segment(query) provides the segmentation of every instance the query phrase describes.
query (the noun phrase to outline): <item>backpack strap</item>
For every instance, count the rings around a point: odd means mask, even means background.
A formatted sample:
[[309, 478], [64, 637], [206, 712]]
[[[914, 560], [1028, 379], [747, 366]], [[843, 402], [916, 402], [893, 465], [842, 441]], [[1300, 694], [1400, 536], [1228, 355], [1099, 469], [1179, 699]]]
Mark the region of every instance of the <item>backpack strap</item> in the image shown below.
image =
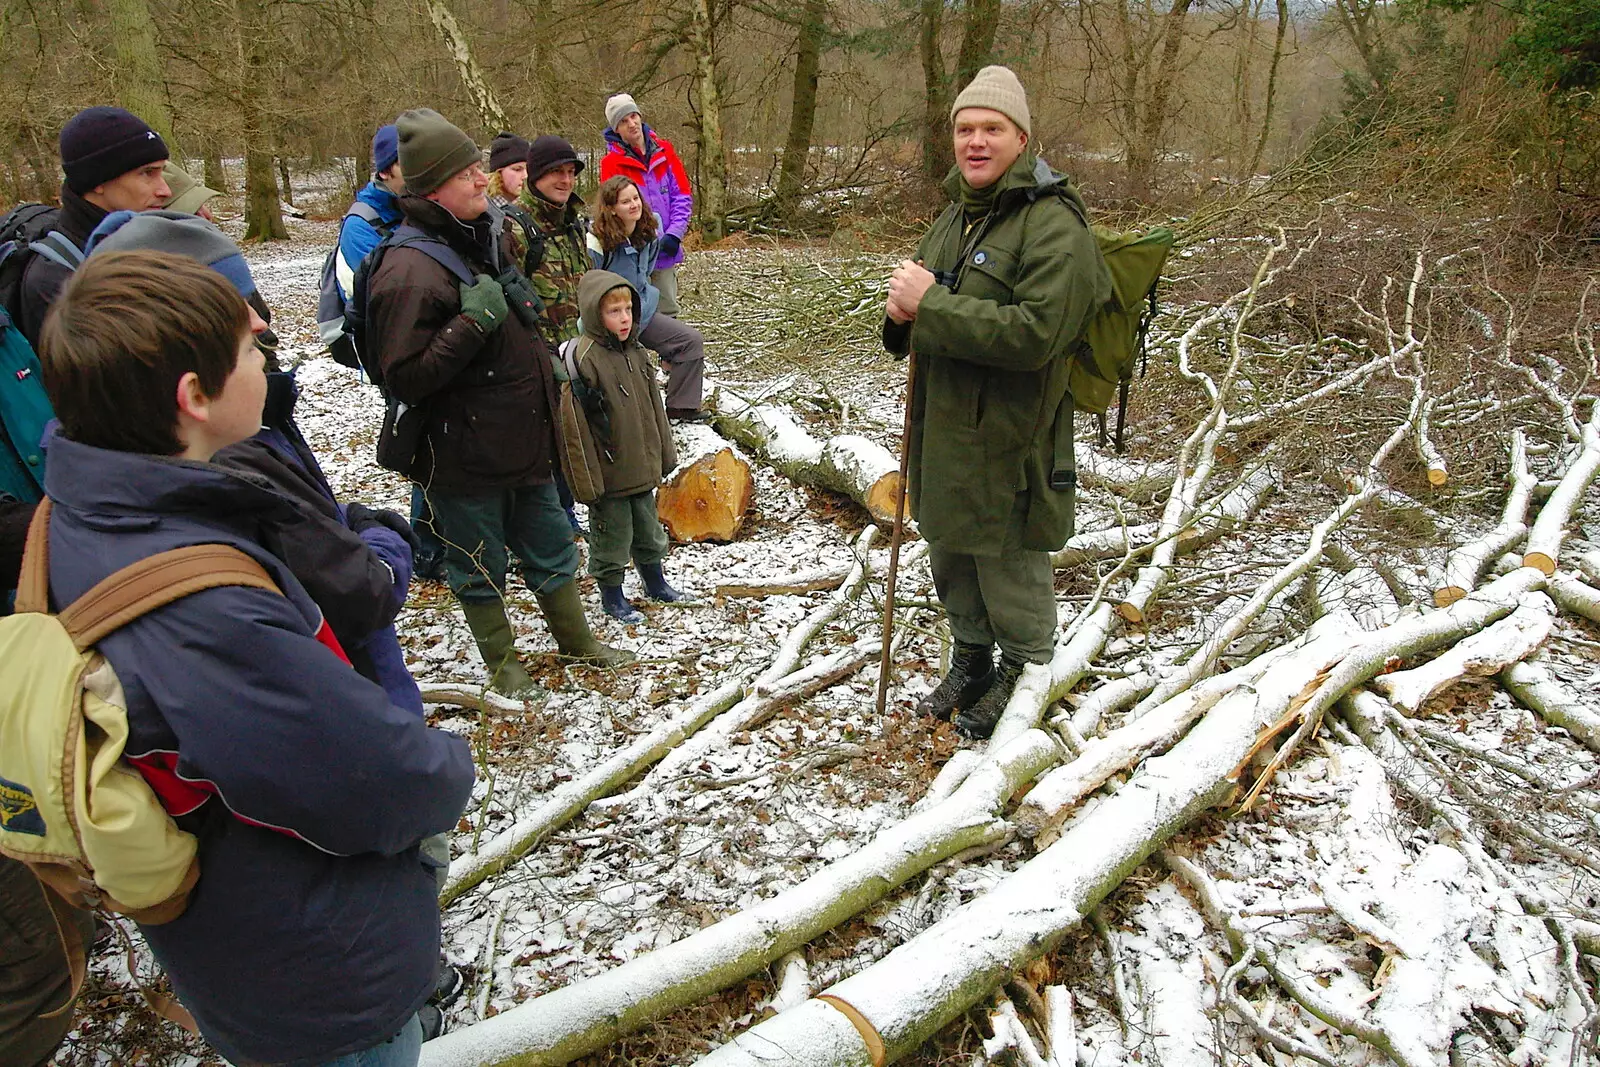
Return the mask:
[[447, 270], [459, 280], [470, 286], [477, 280], [459, 253], [444, 241], [410, 225], [403, 225], [394, 231], [387, 243], [390, 249], [408, 247], [423, 253]]
[[30, 250], [61, 266], [70, 271], [75, 271], [84, 263], [85, 255], [75, 244], [58, 230], [52, 230], [29, 244]]
[[[220, 544], [201, 544], [167, 551], [143, 559], [108, 575], [56, 616], [82, 652], [118, 629], [149, 612], [202, 590], [231, 586], [254, 587], [280, 594], [279, 588], [259, 563], [239, 549]], [[17, 611], [39, 611], [48, 609], [48, 525], [52, 504], [47, 496], [37, 508], [29, 530], [17, 600]]]

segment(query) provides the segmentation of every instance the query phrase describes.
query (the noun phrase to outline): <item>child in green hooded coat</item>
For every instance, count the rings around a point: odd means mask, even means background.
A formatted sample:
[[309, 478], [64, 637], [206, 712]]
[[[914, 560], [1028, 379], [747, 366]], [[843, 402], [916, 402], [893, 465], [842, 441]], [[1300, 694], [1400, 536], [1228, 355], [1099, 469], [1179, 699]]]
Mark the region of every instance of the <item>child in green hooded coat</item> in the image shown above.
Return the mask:
[[641, 296], [623, 277], [605, 270], [590, 270], [583, 275], [577, 293], [583, 331], [573, 350], [574, 368], [600, 404], [587, 406], [588, 426], [597, 448], [604, 495], [590, 504], [589, 572], [599, 584], [606, 614], [628, 625], [643, 621], [643, 616], [623, 594], [623, 574], [631, 557], [649, 598], [666, 603], [685, 599], [665, 580], [662, 567], [669, 541], [657, 514], [656, 487], [678, 462], [660, 388], [655, 380], [652, 356], [636, 341]]

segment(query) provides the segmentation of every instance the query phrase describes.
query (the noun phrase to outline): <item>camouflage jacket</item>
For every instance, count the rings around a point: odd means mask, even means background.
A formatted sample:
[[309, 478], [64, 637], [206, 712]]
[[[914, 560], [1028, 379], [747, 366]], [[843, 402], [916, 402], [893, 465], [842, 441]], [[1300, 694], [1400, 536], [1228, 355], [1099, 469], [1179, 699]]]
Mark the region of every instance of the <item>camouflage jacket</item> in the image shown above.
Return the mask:
[[[578, 283], [591, 262], [586, 247], [588, 223], [582, 212], [584, 203], [575, 193], [565, 205], [556, 205], [533, 194], [531, 181], [520, 195], [519, 205], [531, 214], [543, 243], [542, 257], [530, 280], [544, 306], [539, 328], [552, 352], [564, 341], [579, 336]], [[521, 243], [520, 227], [511, 227], [514, 241]], [[524, 258], [527, 250], [518, 247], [518, 259]]]

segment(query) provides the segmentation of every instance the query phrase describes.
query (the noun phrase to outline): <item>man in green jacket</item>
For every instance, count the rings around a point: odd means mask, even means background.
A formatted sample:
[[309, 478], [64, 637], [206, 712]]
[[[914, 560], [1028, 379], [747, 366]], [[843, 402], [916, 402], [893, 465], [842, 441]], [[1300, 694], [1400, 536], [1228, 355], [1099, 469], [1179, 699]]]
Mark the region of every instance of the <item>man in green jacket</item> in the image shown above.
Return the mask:
[[[950, 623], [955, 649], [947, 677], [918, 705], [921, 713], [949, 719], [969, 738], [988, 738], [1027, 663], [1047, 663], [1053, 654], [1056, 614], [1050, 556], [1072, 533], [1075, 484], [1068, 364], [1090, 317], [1111, 296], [1111, 282], [1079, 197], [1068, 181], [1028, 151], [1030, 117], [1025, 92], [1012, 70], [986, 66], [957, 98], [951, 111], [956, 165], [944, 185], [953, 202], [923, 237], [915, 262], [903, 261], [890, 278], [883, 343], [893, 353], [913, 352], [916, 366], [909, 462], [909, 505], [929, 546], [935, 586]], [[998, 668], [992, 659], [996, 642], [1002, 651]]]

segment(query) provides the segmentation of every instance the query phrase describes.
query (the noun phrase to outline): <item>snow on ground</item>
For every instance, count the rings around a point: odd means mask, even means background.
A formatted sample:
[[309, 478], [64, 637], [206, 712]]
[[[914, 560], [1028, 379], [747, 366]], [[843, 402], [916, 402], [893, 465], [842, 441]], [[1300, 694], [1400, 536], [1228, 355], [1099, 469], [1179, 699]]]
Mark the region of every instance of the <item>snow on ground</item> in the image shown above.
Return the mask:
[[[917, 610], [891, 691], [888, 719], [873, 716], [873, 668], [746, 731], [621, 802], [596, 805], [506, 872], [465, 895], [444, 912], [445, 953], [469, 980], [448, 1021], [456, 1029], [664, 945], [799, 881], [904, 817], [960, 742], [948, 727], [915, 720], [909, 707], [938, 678], [941, 622], [935, 610]], [[1572, 1025], [1572, 1006], [1539, 1002], [1555, 986], [1549, 937], [1478, 877], [1449, 836], [1392, 795], [1380, 764], [1363, 748], [1328, 739], [1283, 773], [1262, 810], [1196, 829], [1186, 848], [1217, 881], [1226, 904], [1330, 998], [1395, 1018], [1424, 1055], [1442, 1064], [1453, 1033], [1468, 1032], [1490, 1054], [1524, 1065], [1565, 1048], [1555, 1016]], [[626, 628], [602, 617], [592, 582], [580, 583], [591, 620], [602, 639], [637, 652], [640, 664], [614, 672], [559, 664], [532, 597], [514, 580], [510, 600], [524, 659], [553, 697], [519, 716], [430, 708], [435, 724], [469, 739], [479, 759], [479, 781], [452, 843], [458, 857], [512, 824], [556, 784], [571, 780], [740, 671], [764, 668], [788, 632], [830, 593], [714, 600], [717, 584], [848, 564], [865, 512], [756, 466], [756, 514], [734, 544], [676, 546], [666, 564], [668, 579], [696, 599], [683, 607], [645, 604], [646, 622]], [[683, 271], [684, 318], [706, 330], [710, 377], [744, 397], [768, 396], [788, 406], [820, 436], [852, 431], [897, 448], [905, 369], [876, 345], [884, 278], [894, 258], [840, 249], [756, 247], [694, 253]], [[1227, 945], [1161, 871], [1147, 868], [1104, 910], [1110, 941], [1084, 933], [1053, 960], [1077, 997], [1082, 1063], [1211, 1062], [1249, 1046], [1236, 1019], [1217, 1011], [1216, 981], [1229, 962]], [[340, 496], [405, 511], [409, 487], [371, 462], [381, 405], [374, 390], [320, 353], [312, 323], [318, 273], [335, 224], [291, 221], [293, 241], [248, 252], [303, 392], [299, 419]], [[1345, 488], [1310, 479], [1273, 499], [1255, 523], [1202, 556], [1182, 560], [1155, 624], [1117, 637], [1097, 666], [1108, 671], [1174, 660], [1273, 569], [1302, 550], [1306, 529], [1342, 496]], [[813, 989], [847, 976], [983, 893], [1033, 853], [1023, 841], [960, 864], [942, 866], [809, 947]], [[1562, 784], [1581, 782], [1596, 769], [1595, 757], [1482, 683], [1459, 688], [1432, 721], [1481, 747], [1515, 754]], [[422, 683], [485, 680], [468, 631], [442, 585], [420, 582], [397, 625], [410, 667]], [[1345, 536], [1356, 552], [1382, 543], [1390, 570], [1421, 599], [1423, 576], [1453, 543], [1492, 523], [1440, 514], [1396, 518], [1393, 512], [1364, 514]], [[688, 1013], [596, 1062], [688, 1063], [756, 1018], [773, 985], [760, 977], [700, 1013]], [[1580, 913], [1596, 906], [1592, 872], [1511, 849], [1501, 859]], [[1168, 460], [1189, 423], [1152, 387], [1130, 426], [1133, 457]], [[1552, 668], [1592, 700], [1599, 678], [1592, 629], [1563, 618], [1548, 650]], [[877, 637], [876, 593], [870, 593], [822, 631], [808, 659]], [[1080, 492], [1079, 529], [1156, 519], [1162, 502], [1131, 504], [1100, 488]], [[108, 1036], [124, 1007], [85, 1017], [62, 1062], [119, 1062], [119, 1039]], [[1120, 1022], [1111, 956], [1148, 1019], [1208, 1018], [1204, 1033], [1143, 1032]], [[1575, 839], [1595, 839], [1593, 808], [1557, 804], [1538, 814]], [[1057, 581], [1064, 625], [1093, 588], [1092, 575], [1064, 573]], [[900, 599], [930, 604], [932, 586], [924, 563], [901, 575]], [[901, 1062], [934, 1064], [955, 1048], [975, 1049], [970, 1027]], [[1195, 316], [1179, 306], [1157, 323], [1158, 352]], [[1321, 1033], [1323, 1025], [1289, 1007], [1277, 1021], [1288, 1032]], [[1244, 996], [1269, 999], [1265, 973], [1252, 967], [1240, 983]], [[1365, 1044], [1345, 1041], [1339, 1063], [1383, 1062]], [[118, 989], [121, 964], [106, 956], [95, 964], [102, 987]], [[1510, 805], [1528, 802], [1508, 781], [1484, 778]], [[1433, 524], [1427, 538], [1394, 535], [1405, 522]]]

